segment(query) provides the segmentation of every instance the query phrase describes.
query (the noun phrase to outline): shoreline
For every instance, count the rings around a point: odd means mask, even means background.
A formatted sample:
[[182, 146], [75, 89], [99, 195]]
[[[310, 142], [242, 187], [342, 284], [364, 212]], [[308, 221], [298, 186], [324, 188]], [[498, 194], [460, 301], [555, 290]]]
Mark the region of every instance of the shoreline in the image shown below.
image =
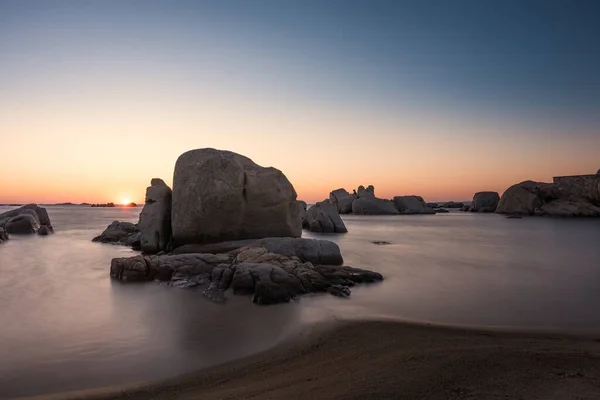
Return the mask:
[[356, 321], [335, 321], [310, 325], [275, 348], [236, 360], [164, 380], [23, 398], [30, 400], [87, 399], [244, 399], [248, 398], [291, 399], [315, 398], [322, 399], [390, 399], [394, 398], [453, 399], [494, 399], [515, 398], [538, 399], [597, 399], [600, 388], [600, 336], [551, 333], [532, 333], [444, 326], [377, 319]]

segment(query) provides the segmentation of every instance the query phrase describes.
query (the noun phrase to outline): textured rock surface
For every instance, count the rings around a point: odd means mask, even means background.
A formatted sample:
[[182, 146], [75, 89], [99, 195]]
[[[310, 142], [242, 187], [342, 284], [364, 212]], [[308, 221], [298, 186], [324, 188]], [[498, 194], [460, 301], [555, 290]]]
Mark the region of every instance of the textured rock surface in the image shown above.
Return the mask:
[[317, 203], [309, 209], [307, 211], [303, 221], [303, 227], [313, 232], [332, 233], [346, 233], [347, 229], [338, 212], [337, 207], [332, 204], [327, 200]]
[[112, 259], [109, 275], [114, 279], [129, 282], [157, 280], [167, 282], [170, 286], [199, 289], [208, 298], [217, 302], [225, 301], [225, 291], [231, 287], [234, 294], [245, 295], [253, 295], [253, 302], [266, 305], [287, 302], [302, 294], [318, 292], [327, 292], [334, 295], [346, 297], [350, 294], [350, 287], [358, 283], [367, 283], [380, 281], [384, 278], [378, 273], [346, 266], [316, 265], [303, 261], [296, 257], [288, 257], [270, 252], [266, 247], [254, 247], [243, 249], [235, 255], [227, 254], [191, 254], [155, 256], [151, 255]]
[[366, 195], [355, 200], [352, 204], [352, 211], [354, 214], [375, 215], [395, 215], [400, 214], [391, 200], [380, 199]]
[[303, 201], [299, 200], [297, 203], [299, 211], [301, 221], [304, 221], [305, 215], [306, 217], [307, 207], [307, 203]]
[[140, 214], [139, 219], [138, 226], [140, 234], [140, 244], [143, 252], [154, 254], [166, 250], [171, 240], [171, 212], [172, 190], [165, 184], [163, 180], [155, 178], [151, 180], [151, 184], [146, 191], [145, 204]]
[[544, 215], [566, 217], [600, 217], [600, 207], [599, 207], [587, 202], [577, 201], [562, 200], [558, 199], [547, 203], [541, 206], [539, 210], [535, 213], [539, 215]]
[[329, 200], [337, 209], [339, 214], [350, 214], [352, 211], [352, 204], [355, 199], [355, 196], [344, 189], [340, 188], [333, 191], [330, 194]]
[[375, 198], [374, 187], [373, 185], [370, 185], [366, 188], [362, 185], [358, 187], [357, 192], [357, 197], [360, 198]]
[[310, 262], [316, 264], [324, 264], [339, 265], [343, 264], [343, 259], [339, 247], [334, 242], [323, 240], [300, 238], [276, 238], [268, 238], [223, 242], [215, 244], [197, 245], [184, 245], [174, 250], [172, 254], [209, 253], [228, 253], [237, 254], [242, 248], [265, 247], [271, 252], [281, 254], [290, 258], [296, 257], [304, 262]]
[[495, 212], [499, 202], [500, 198], [499, 194], [496, 192], [485, 191], [487, 192], [481, 192], [475, 193], [471, 206], [470, 211], [477, 212]]
[[274, 168], [266, 168], [259, 166], [247, 157], [231, 152], [212, 149], [199, 149], [186, 152], [179, 157], [175, 165], [172, 208], [172, 230], [175, 246], [191, 243], [214, 243], [223, 241], [277, 236], [282, 237], [299, 237], [301, 233], [301, 221], [294, 188], [282, 172]]
[[136, 249], [140, 249], [140, 233], [137, 225], [129, 222], [113, 221], [102, 234], [92, 239], [93, 242], [97, 242], [123, 245], [127, 246], [131, 246]]
[[0, 227], [0, 244], [8, 240], [9, 238], [9, 236], [4, 229], [5, 228]]
[[46, 209], [35, 204], [28, 204], [26, 205], [0, 214], [0, 228], [4, 228], [7, 233], [14, 233], [18, 234], [35, 233], [43, 226], [45, 226], [44, 231], [50, 233], [54, 232]]
[[393, 198], [394, 205], [400, 214], [433, 214], [435, 213], [433, 208], [427, 206], [422, 197], [418, 196], [410, 195], [412, 196], [397, 196]]

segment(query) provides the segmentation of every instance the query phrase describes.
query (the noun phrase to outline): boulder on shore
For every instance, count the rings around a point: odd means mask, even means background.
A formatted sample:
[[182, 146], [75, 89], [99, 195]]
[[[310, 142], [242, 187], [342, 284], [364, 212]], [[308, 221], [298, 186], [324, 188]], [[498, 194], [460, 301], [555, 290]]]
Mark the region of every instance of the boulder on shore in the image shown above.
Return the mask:
[[146, 189], [145, 204], [139, 216], [138, 228], [140, 233], [140, 244], [142, 252], [154, 254], [167, 249], [171, 241], [171, 210], [172, 190], [167, 186], [163, 180], [156, 178], [151, 180], [151, 185]]
[[245, 156], [228, 151], [207, 148], [188, 151], [179, 157], [175, 166], [173, 185], [172, 212], [172, 231], [175, 247], [190, 243], [214, 243], [223, 241], [270, 237], [301, 237], [301, 222], [299, 208], [296, 201], [296, 193], [292, 185], [282, 172], [272, 167], [268, 168], [261, 167]]
[[509, 188], [504, 192], [499, 202], [496, 212], [505, 214], [516, 215], [528, 215], [572, 217], [600, 217], [600, 207], [593, 204], [589, 200], [563, 193], [560, 190], [558, 184], [530, 181], [524, 181]]
[[329, 199], [332, 204], [337, 208], [339, 214], [350, 214], [352, 211], [352, 204], [355, 199], [355, 196], [344, 189], [340, 188], [335, 190], [330, 193]]
[[486, 191], [484, 192], [479, 192], [474, 195], [470, 211], [486, 213], [495, 212], [499, 202], [500, 198], [499, 193], [490, 191]]
[[303, 221], [303, 227], [313, 232], [332, 233], [346, 233], [347, 229], [338, 212], [337, 208], [327, 200], [317, 203], [309, 209], [307, 211]]
[[93, 242], [97, 242], [123, 245], [132, 247], [137, 250], [141, 250], [140, 236], [140, 232], [137, 225], [130, 222], [113, 221], [102, 234], [92, 239]]
[[427, 206], [422, 197], [413, 195], [408, 196], [397, 196], [393, 198], [394, 205], [400, 214], [434, 214], [435, 212], [433, 208]]
[[4, 228], [6, 233], [19, 234], [27, 234], [36, 233], [41, 227], [45, 227], [44, 231], [49, 233], [54, 232], [46, 209], [35, 204], [28, 204], [26, 205], [0, 214], [0, 228]]
[[242, 248], [237, 254], [205, 254], [199, 253], [191, 254], [152, 256], [151, 255], [112, 259], [110, 270], [111, 278], [127, 282], [156, 280], [167, 282], [170, 286], [199, 289], [208, 298], [217, 302], [225, 301], [225, 291], [230, 287], [235, 295], [253, 295], [252, 302], [263, 305], [288, 302], [298, 296], [306, 293], [325, 292], [345, 297], [350, 294], [350, 287], [358, 283], [367, 283], [380, 281], [384, 278], [378, 273], [346, 266], [316, 265], [309, 262], [305, 262], [294, 256], [290, 257], [269, 251], [266, 247]]

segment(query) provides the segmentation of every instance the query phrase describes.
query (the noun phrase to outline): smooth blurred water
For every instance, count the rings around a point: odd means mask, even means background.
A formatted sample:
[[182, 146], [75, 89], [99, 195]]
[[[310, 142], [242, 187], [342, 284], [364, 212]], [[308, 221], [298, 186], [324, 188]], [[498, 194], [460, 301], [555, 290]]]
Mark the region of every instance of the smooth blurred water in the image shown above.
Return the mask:
[[[334, 318], [388, 317], [443, 324], [577, 332], [600, 332], [600, 220], [576, 220], [539, 218], [507, 219], [500, 216], [453, 213], [428, 216], [344, 216], [349, 233], [342, 235], [320, 235], [305, 233], [306, 237], [326, 238], [339, 243], [347, 265], [383, 272], [386, 280], [380, 284], [353, 288], [351, 299], [339, 299], [327, 295], [307, 296], [292, 304], [264, 307], [252, 305], [250, 297], [232, 296], [224, 306], [209, 302], [199, 291], [169, 288], [158, 284], [121, 284], [108, 279], [111, 258], [136, 254], [127, 248], [90, 242], [113, 220], [136, 221], [140, 208], [47, 207], [56, 232], [48, 237], [14, 236], [0, 247], [0, 398], [49, 393], [127, 383], [167, 377], [265, 350], [298, 332], [304, 324]], [[373, 245], [374, 240], [390, 241], [390, 245]], [[11, 208], [0, 206], [0, 213]]]

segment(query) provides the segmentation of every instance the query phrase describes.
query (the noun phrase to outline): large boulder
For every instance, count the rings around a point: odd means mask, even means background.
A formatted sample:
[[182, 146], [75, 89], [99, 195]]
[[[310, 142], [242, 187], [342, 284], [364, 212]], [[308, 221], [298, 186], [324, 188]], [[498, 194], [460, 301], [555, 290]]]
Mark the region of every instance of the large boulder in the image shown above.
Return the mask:
[[336, 207], [327, 200], [317, 203], [307, 210], [306, 214], [303, 220], [303, 227], [313, 232], [332, 233], [346, 233], [347, 231], [345, 225], [340, 216]]
[[140, 232], [137, 225], [130, 222], [113, 221], [105, 230], [102, 234], [92, 239], [93, 242], [107, 243], [114, 244], [118, 244], [132, 247], [139, 250], [141, 248], [140, 241]]
[[7, 233], [12, 234], [27, 234], [36, 233], [40, 229], [40, 225], [38, 219], [34, 216], [29, 213], [23, 213], [14, 217], [13, 217], [7, 221], [4, 227]]
[[44, 232], [54, 232], [46, 209], [35, 204], [28, 204], [26, 205], [0, 214], [0, 227], [3, 227], [7, 233], [23, 234], [36, 233], [44, 225]]
[[496, 209], [497, 213], [520, 215], [529, 215], [540, 214], [539, 210], [544, 204], [557, 199], [560, 194], [556, 185], [548, 183], [529, 181], [525, 181], [512, 186], [505, 191], [500, 199]]
[[433, 214], [435, 213], [434, 209], [428, 206], [424, 201], [422, 197], [418, 196], [411, 195], [409, 196], [397, 196], [393, 198], [394, 205], [400, 214]]
[[140, 214], [139, 219], [138, 226], [140, 234], [140, 245], [143, 252], [154, 254], [166, 250], [171, 240], [171, 212], [172, 190], [167, 186], [163, 180], [155, 178], [151, 180], [151, 185], [146, 190], [145, 204]]
[[366, 189], [364, 186], [360, 185], [357, 190], [356, 197], [361, 198], [375, 198], [374, 187], [373, 185], [369, 185]]
[[355, 195], [351, 194], [344, 189], [340, 188], [335, 190], [330, 193], [329, 199], [332, 204], [336, 206], [339, 214], [350, 214], [352, 211], [352, 204], [355, 199]]
[[500, 198], [499, 193], [490, 191], [486, 191], [484, 192], [479, 192], [474, 195], [470, 210], [474, 212], [484, 212], [482, 213], [491, 212], [495, 212], [499, 202]]
[[389, 200], [381, 199], [373, 197], [364, 196], [355, 200], [352, 205], [352, 211], [354, 214], [373, 215], [395, 215], [399, 214], [399, 213], [395, 206], [393, 201]]
[[172, 206], [172, 233], [175, 246], [191, 243], [213, 243], [222, 241], [270, 237], [301, 237], [301, 222], [299, 208], [296, 201], [296, 193], [292, 185], [282, 172], [274, 168], [263, 168], [246, 157], [229, 151], [222, 151], [208, 148], [188, 151], [179, 157], [175, 165]]

